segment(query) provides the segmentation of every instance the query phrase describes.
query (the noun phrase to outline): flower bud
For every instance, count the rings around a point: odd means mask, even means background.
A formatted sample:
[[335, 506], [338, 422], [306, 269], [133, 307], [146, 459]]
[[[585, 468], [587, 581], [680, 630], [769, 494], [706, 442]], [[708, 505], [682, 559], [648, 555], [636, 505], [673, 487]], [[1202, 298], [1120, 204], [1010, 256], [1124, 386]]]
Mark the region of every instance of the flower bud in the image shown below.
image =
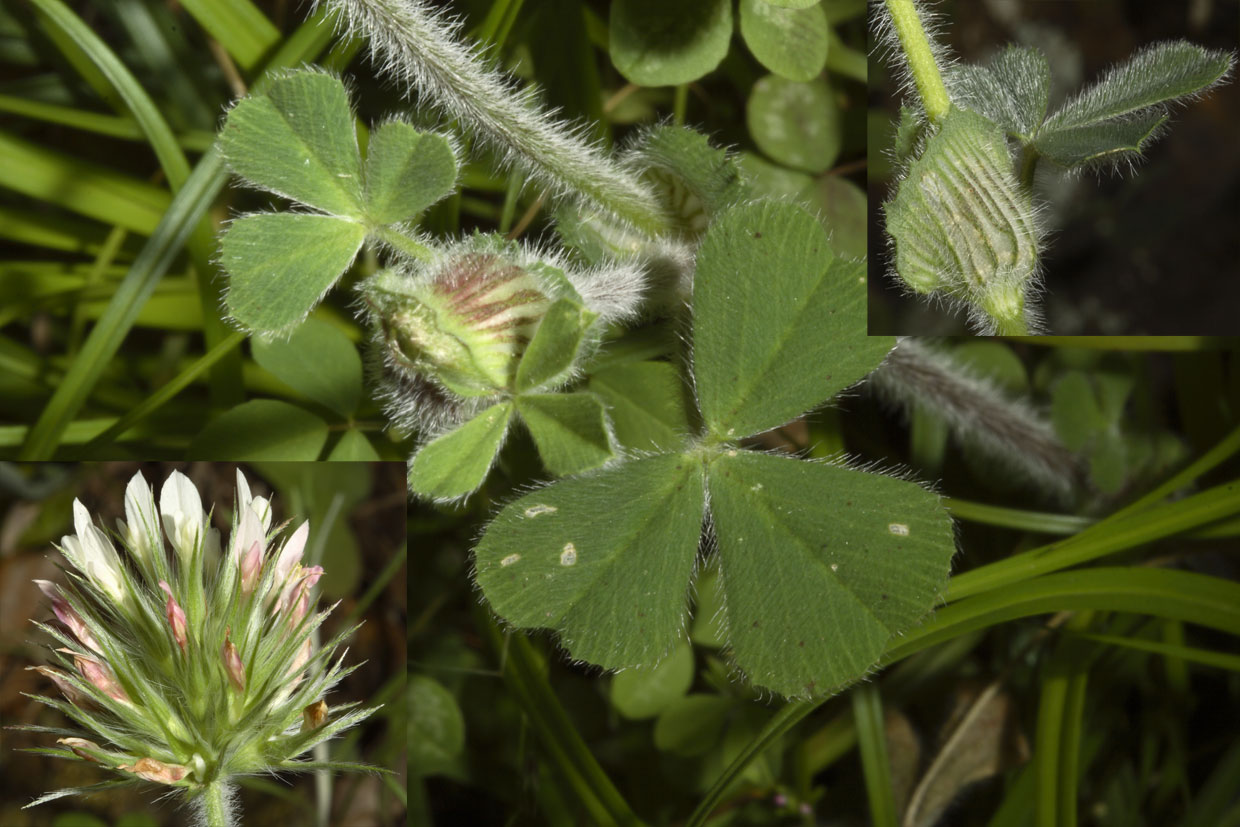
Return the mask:
[[921, 156], [912, 163], [894, 198], [885, 205], [896, 275], [910, 288], [919, 293], [939, 292], [966, 303], [979, 321], [1023, 319], [1025, 295], [1033, 288], [1037, 276], [1039, 236], [1033, 204], [1013, 174], [1004, 131], [979, 114], [953, 108], [936, 133], [928, 139]]
[[184, 766], [168, 764], [149, 758], [142, 758], [131, 765], [120, 765], [117, 769], [129, 772], [149, 781], [171, 785], [181, 780], [188, 773], [188, 769]]
[[158, 585], [164, 591], [167, 596], [165, 611], [174, 639], [183, 652], [187, 649], [187, 619], [183, 610], [174, 598], [170, 588], [166, 581], [161, 580]]
[[301, 560], [309, 533], [309, 522], [307, 521], [301, 524], [286, 542], [280, 553], [275, 565], [274, 580], [274, 588], [278, 590], [283, 587], [291, 573]]
[[101, 651], [98, 643], [91, 633], [84, 620], [73, 610], [65, 599], [56, 585], [47, 580], [34, 580], [35, 584], [51, 602], [53, 611], [58, 619], [69, 629], [77, 640], [87, 647], [96, 652]]
[[59, 650], [73, 655], [75, 664], [85, 679], [106, 695], [117, 701], [130, 703], [130, 699], [117, 681], [112, 671], [100, 661], [65, 649]]
[[180, 472], [174, 471], [165, 482], [160, 494], [160, 511], [165, 532], [181, 560], [188, 560], [199, 545], [208, 542], [206, 516], [203, 510], [200, 495], [190, 480]]
[[249, 551], [245, 554], [240, 563], [241, 583], [242, 594], [247, 595], [253, 592], [261, 574], [261, 568], [263, 553], [261, 543], [256, 540], [251, 545]]
[[89, 514], [80, 501], [75, 499], [73, 507], [76, 535], [62, 537], [62, 551], [70, 562], [113, 601], [119, 604], [128, 603], [128, 597], [124, 587], [119, 558], [112, 544], [102, 532], [92, 524]]
[[96, 763], [102, 763], [99, 757], [93, 753], [103, 752], [101, 748], [98, 744], [85, 739], [74, 737], [57, 739], [56, 743], [68, 746], [79, 758]]
[[142, 561], [147, 565], [152, 565], [157, 555], [162, 557], [163, 549], [160, 528], [160, 522], [151, 490], [140, 473], [132, 477], [126, 487], [124, 504], [126, 517], [125, 521], [119, 523], [121, 536], [125, 539], [126, 546]]
[[222, 648], [222, 658], [230, 681], [235, 689], [239, 692], [244, 692], [246, 683], [245, 669], [235, 646], [230, 640], [231, 629], [228, 629], [224, 646]]
[[69, 702], [76, 706], [81, 706], [90, 699], [68, 681], [64, 673], [52, 668], [44, 666], [25, 667], [27, 671], [35, 671], [51, 679], [57, 686]]
[[327, 718], [328, 707], [324, 700], [321, 699], [307, 706], [303, 710], [303, 719], [301, 730], [303, 733], [317, 729], [323, 725]]

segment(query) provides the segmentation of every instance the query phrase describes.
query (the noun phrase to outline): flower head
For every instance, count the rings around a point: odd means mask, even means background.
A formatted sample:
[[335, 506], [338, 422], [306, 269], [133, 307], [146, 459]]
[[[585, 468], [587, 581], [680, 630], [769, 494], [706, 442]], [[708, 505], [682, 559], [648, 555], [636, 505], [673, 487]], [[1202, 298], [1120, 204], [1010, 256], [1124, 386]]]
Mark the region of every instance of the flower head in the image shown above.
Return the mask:
[[[37, 624], [63, 644], [52, 649], [58, 665], [30, 667], [56, 684], [68, 702], [38, 697], [65, 712], [82, 731], [60, 740], [62, 757], [95, 763], [133, 783], [148, 782], [177, 789], [196, 801], [228, 799], [235, 775], [298, 770], [297, 757], [376, 710], [339, 707], [333, 721], [322, 698], [350, 671], [334, 653], [352, 629], [317, 647], [314, 633], [332, 609], [316, 613], [314, 587], [323, 573], [322, 567], [300, 565], [311, 527], [304, 522], [282, 545], [271, 530], [271, 503], [255, 495], [238, 472], [237, 507], [227, 554], [219, 554], [219, 535], [211, 527], [198, 492], [186, 476], [175, 472], [163, 483], [157, 514], [151, 490], [138, 474], [125, 490], [125, 520], [118, 523], [121, 555], [79, 501], [73, 507], [76, 534], [64, 538], [60, 546], [74, 571], [67, 585], [36, 581], [63, 627]], [[33, 802], [59, 797], [55, 792]]]

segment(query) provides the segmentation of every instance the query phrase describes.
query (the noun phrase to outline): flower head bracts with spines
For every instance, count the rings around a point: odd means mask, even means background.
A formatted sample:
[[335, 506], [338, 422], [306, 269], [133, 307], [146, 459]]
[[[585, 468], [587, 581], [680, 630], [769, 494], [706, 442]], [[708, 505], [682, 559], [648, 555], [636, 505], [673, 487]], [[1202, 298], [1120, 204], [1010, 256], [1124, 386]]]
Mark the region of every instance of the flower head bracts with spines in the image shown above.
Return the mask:
[[490, 67], [486, 57], [459, 39], [460, 22], [424, 0], [327, 0], [326, 5], [338, 10], [342, 28], [368, 43], [374, 60], [380, 70], [460, 122], [464, 128], [488, 142], [511, 165], [520, 169], [556, 197], [578, 197], [643, 233], [656, 234], [666, 229], [666, 219], [649, 188], [585, 137], [585, 127], [574, 127], [556, 118], [537, 103], [537, 89], [518, 90], [511, 81]]
[[[236, 506], [229, 540], [223, 552], [193, 483], [175, 471], [162, 488], [159, 508], [140, 474], [131, 479], [125, 494], [126, 519], [118, 523], [122, 556], [79, 501], [74, 503], [75, 532], [60, 545], [71, 565], [65, 584], [36, 581], [63, 627], [35, 623], [55, 639], [54, 666], [30, 667], [52, 679], [66, 699], [30, 696], [65, 713], [80, 729], [58, 731], [63, 749], [45, 750], [60, 757], [95, 762], [119, 775], [121, 784], [151, 782], [174, 788], [194, 803], [207, 827], [237, 823], [227, 807], [236, 775], [300, 770], [299, 755], [375, 712], [349, 703], [332, 709], [315, 729], [304, 728], [305, 709], [320, 704], [334, 685], [356, 667], [345, 668], [337, 649], [356, 627], [316, 648], [313, 635], [331, 611], [314, 612], [311, 592], [323, 569], [300, 563], [310, 530], [306, 522], [281, 543], [282, 527], [272, 528], [270, 502], [254, 496], [238, 470]], [[88, 789], [80, 787], [44, 795], [28, 806]], [[328, 764], [338, 769], [371, 769], [359, 765]]]

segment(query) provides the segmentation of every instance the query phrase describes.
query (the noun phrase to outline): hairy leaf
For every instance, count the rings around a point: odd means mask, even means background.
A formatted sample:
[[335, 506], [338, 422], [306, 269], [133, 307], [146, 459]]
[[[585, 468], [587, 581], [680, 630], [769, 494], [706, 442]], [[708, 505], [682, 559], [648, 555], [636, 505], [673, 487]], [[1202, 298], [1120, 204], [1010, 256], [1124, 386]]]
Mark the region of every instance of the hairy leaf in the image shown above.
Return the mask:
[[506, 506], [488, 527], [475, 552], [477, 582], [497, 613], [516, 626], [558, 629], [562, 643], [573, 657], [613, 669], [657, 663], [683, 637], [689, 582], [698, 545], [704, 504], [701, 462], [679, 455], [665, 455], [633, 461], [585, 476], [564, 480], [524, 496]]
[[584, 339], [597, 315], [571, 299], [563, 298], [557, 300], [547, 309], [521, 359], [515, 376], [515, 389], [520, 393], [564, 380], [573, 366]]
[[1061, 166], [1070, 168], [1086, 164], [1139, 154], [1148, 143], [1157, 137], [1168, 117], [1156, 110], [1127, 119], [1110, 121], [1085, 126], [1064, 128], [1052, 127], [1044, 128], [1033, 144], [1042, 156]]
[[1173, 41], [1150, 46], [1136, 53], [1126, 62], [1110, 69], [1102, 79], [1066, 103], [1047, 120], [1047, 129], [1058, 129], [1089, 126], [1139, 113], [1199, 93], [1219, 81], [1231, 69], [1232, 57], [1228, 52], [1209, 50], [1184, 41]]
[[664, 362], [636, 362], [623, 364], [596, 372], [590, 377], [589, 389], [600, 397], [607, 406], [618, 443], [628, 448], [642, 451], [678, 449], [683, 444], [690, 430], [686, 402], [686, 389], [679, 370], [672, 364]]
[[348, 95], [342, 82], [333, 75], [313, 70], [298, 70], [273, 80], [263, 93], [243, 98], [232, 108], [221, 132], [221, 146], [231, 168], [253, 185], [268, 190], [324, 212], [342, 217], [361, 218], [363, 211], [361, 165]]
[[404, 121], [388, 121], [375, 129], [369, 141], [365, 166], [366, 212], [368, 220], [376, 224], [390, 224], [411, 219], [429, 206], [450, 194], [454, 190], [457, 173], [457, 161], [451, 145], [444, 136], [432, 133], [420, 133]]
[[788, 696], [820, 694], [855, 680], [877, 661], [889, 639], [911, 627], [931, 609], [946, 581], [954, 546], [952, 525], [937, 496], [913, 483], [842, 467], [744, 451], [728, 451], [711, 462], [707, 479], [718, 550], [729, 640], [736, 662], [754, 683]]
[[270, 333], [282, 331], [302, 320], [349, 267], [365, 238], [363, 225], [329, 216], [287, 213], [264, 213], [244, 216], [233, 221], [221, 238], [221, 263], [231, 276], [226, 303], [230, 315], [249, 330]]
[[737, 439], [781, 425], [830, 398], [874, 369], [894, 344], [890, 337], [866, 337], [864, 264], [835, 257], [820, 223], [804, 209], [785, 203], [771, 202], [734, 206], [711, 225], [699, 252], [694, 287], [694, 369], [699, 402], [707, 428], [719, 438]]
[[450, 500], [468, 495], [482, 485], [502, 444], [513, 410], [512, 402], [504, 402], [488, 408], [457, 428], [432, 440], [421, 448], [411, 461], [408, 475], [410, 487], [415, 494], [442, 500]]
[[954, 103], [982, 114], [1008, 132], [1028, 140], [1034, 136], [1045, 118], [1049, 99], [1050, 69], [1045, 55], [1035, 48], [1010, 45], [984, 65], [963, 64], [953, 67], [946, 78]]
[[610, 54], [615, 67], [630, 81], [641, 86], [659, 86], [681, 84], [696, 80], [715, 69], [726, 55], [732, 31], [731, 0], [614, 0], [610, 10]]
[[828, 51], [828, 26], [822, 7], [815, 5], [802, 9], [783, 8], [763, 0], [741, 0], [739, 7], [741, 33], [748, 47], [761, 64], [773, 73], [794, 81], [810, 81], [821, 73], [826, 63]]
[[581, 392], [529, 394], [518, 396], [516, 402], [518, 410], [537, 446], [545, 467], [556, 476], [575, 474], [601, 466], [613, 456], [604, 406], [594, 394]]

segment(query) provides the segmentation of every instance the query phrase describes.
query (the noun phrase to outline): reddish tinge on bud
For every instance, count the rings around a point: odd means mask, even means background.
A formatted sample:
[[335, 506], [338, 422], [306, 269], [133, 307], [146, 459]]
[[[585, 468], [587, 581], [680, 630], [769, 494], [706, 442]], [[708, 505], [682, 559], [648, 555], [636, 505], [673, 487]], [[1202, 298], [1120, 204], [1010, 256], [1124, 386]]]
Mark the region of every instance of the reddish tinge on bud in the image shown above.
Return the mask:
[[161, 580], [158, 585], [167, 594], [166, 611], [167, 619], [174, 638], [181, 650], [185, 652], [187, 645], [187, 619], [183, 610], [175, 600], [167, 582]]
[[102, 752], [99, 745], [91, 741], [76, 737], [58, 739], [56, 743], [66, 745], [79, 757], [92, 762], [99, 763], [103, 763], [100, 759], [89, 751]]
[[113, 699], [130, 704], [130, 700], [110, 669], [100, 661], [65, 649], [59, 650], [73, 655], [75, 665], [82, 674], [84, 678], [102, 692]]
[[85, 646], [96, 652], [101, 652], [99, 645], [91, 633], [85, 622], [70, 606], [54, 583], [44, 580], [34, 580], [35, 584], [51, 602], [53, 611], [58, 619], [71, 631], [75, 638]]
[[261, 575], [262, 561], [262, 548], [259, 541], [255, 541], [244, 555], [240, 563], [241, 583], [242, 594], [248, 595], [253, 592]]
[[230, 639], [231, 629], [226, 630], [226, 640], [222, 650], [223, 661], [230, 680], [237, 692], [245, 692], [245, 669], [236, 648]]
[[89, 699], [65, 678], [64, 674], [52, 668], [44, 666], [25, 667], [27, 671], [35, 671], [51, 679], [70, 702], [76, 706], [81, 706]]
[[146, 780], [170, 785], [176, 783], [187, 775], [189, 769], [183, 766], [167, 764], [150, 758], [142, 758], [131, 765], [119, 765], [117, 769], [130, 772]]

